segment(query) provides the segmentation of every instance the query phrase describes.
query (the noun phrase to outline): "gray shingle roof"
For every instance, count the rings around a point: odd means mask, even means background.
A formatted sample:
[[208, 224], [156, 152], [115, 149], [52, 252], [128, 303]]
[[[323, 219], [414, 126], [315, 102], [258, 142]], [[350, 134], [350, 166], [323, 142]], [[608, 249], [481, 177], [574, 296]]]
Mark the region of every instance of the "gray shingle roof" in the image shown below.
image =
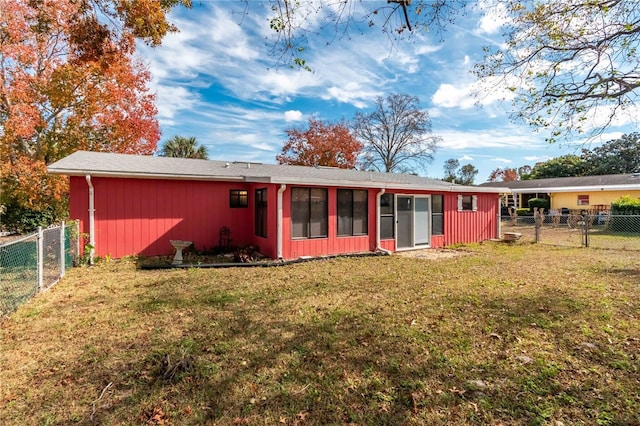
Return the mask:
[[243, 162], [231, 162], [121, 154], [78, 151], [48, 166], [49, 173], [77, 176], [91, 175], [98, 176], [138, 178], [156, 178], [194, 180], [261, 182], [281, 184], [334, 185], [379, 188], [417, 189], [459, 192], [500, 192], [506, 188], [486, 188], [457, 185], [442, 181], [408, 174], [369, 172], [334, 168], [281, 165], [273, 165]]
[[620, 174], [593, 176], [552, 178], [542, 179], [524, 180], [509, 182], [489, 182], [481, 184], [482, 187], [495, 187], [500, 186], [509, 188], [515, 192], [554, 192], [578, 190], [586, 190], [590, 189], [594, 190], [607, 189], [611, 190], [624, 189], [633, 189], [640, 190], [640, 173], [633, 173], [631, 174]]

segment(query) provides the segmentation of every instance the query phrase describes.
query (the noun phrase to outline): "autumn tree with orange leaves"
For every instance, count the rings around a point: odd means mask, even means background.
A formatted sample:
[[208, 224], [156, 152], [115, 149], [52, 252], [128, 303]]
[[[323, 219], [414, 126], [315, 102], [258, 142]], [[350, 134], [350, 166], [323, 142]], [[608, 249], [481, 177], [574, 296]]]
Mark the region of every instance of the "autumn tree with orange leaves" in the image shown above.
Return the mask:
[[358, 156], [364, 145], [355, 139], [345, 122], [332, 123], [314, 119], [309, 119], [307, 129], [293, 128], [285, 130], [288, 138], [284, 145], [280, 154], [276, 156], [276, 161], [281, 164], [312, 166], [326, 166], [350, 169], [354, 169], [358, 164]]
[[[80, 0], [13, 0], [0, 2], [0, 144], [2, 187], [3, 225], [8, 226], [25, 216], [40, 212], [45, 221], [64, 215], [68, 184], [66, 178], [46, 175], [46, 165], [77, 150], [101, 151], [150, 155], [155, 151], [160, 135], [153, 95], [148, 88], [150, 74], [143, 64], [133, 58], [136, 37], [155, 47], [166, 33], [176, 29], [165, 19], [169, 8], [179, 3], [189, 6], [189, 0], [118, 0], [102, 1]], [[16, 225], [14, 230], [24, 230], [38, 224], [35, 220], [27, 224]]]

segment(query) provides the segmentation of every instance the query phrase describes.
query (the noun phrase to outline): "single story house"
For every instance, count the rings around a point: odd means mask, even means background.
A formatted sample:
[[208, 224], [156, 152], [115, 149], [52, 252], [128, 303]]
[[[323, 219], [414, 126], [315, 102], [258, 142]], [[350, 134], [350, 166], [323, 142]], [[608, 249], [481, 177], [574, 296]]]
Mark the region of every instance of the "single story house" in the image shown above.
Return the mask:
[[500, 196], [507, 188], [462, 186], [409, 174], [383, 173], [322, 167], [271, 165], [248, 162], [230, 162], [78, 151], [48, 166], [48, 173], [70, 175], [70, 218], [79, 220], [80, 232], [88, 234], [96, 255], [117, 258], [129, 255], [166, 255], [172, 252], [171, 240], [191, 240], [199, 251], [226, 244], [258, 246], [262, 254], [273, 259], [294, 259], [298, 257], [442, 247], [458, 243], [476, 242], [499, 237]]
[[640, 198], [640, 173], [633, 173], [629, 174], [620, 174], [593, 176], [550, 178], [544, 179], [523, 180], [508, 182], [491, 182], [480, 184], [481, 188], [506, 187], [511, 191], [503, 193], [503, 207], [527, 208], [529, 200], [533, 198], [541, 198], [550, 200], [550, 208], [559, 211], [563, 209], [578, 211], [589, 211], [593, 213], [609, 210], [613, 201], [624, 196], [630, 196], [634, 198]]

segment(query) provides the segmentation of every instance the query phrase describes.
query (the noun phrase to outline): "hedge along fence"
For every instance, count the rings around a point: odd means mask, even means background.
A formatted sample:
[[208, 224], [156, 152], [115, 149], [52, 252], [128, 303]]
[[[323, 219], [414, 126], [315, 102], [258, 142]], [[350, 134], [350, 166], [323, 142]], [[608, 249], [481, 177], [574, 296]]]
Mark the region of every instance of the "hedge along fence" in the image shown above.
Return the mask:
[[634, 216], [640, 215], [640, 198], [636, 199], [632, 198], [629, 196], [625, 196], [612, 202], [611, 207], [611, 220], [609, 226], [612, 231], [628, 231], [631, 229], [635, 229], [635, 225], [637, 221]]

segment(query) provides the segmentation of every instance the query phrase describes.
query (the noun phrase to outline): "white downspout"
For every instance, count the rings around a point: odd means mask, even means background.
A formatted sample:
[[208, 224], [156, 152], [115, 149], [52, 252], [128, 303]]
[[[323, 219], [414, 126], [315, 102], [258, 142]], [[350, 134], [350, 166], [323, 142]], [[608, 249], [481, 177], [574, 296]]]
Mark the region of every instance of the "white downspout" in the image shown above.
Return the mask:
[[381, 225], [380, 220], [380, 201], [381, 197], [386, 191], [383, 187], [376, 195], [376, 206], [375, 210], [376, 214], [376, 250], [381, 251], [387, 254], [392, 254], [392, 252], [381, 247], [380, 229]]
[[88, 210], [89, 214], [89, 243], [90, 247], [89, 264], [93, 265], [95, 250], [95, 234], [94, 215], [95, 211], [94, 200], [94, 187], [91, 180], [91, 175], [87, 174], [86, 179], [88, 185], [89, 191], [89, 200], [88, 198], [89, 206]]
[[497, 205], [497, 221], [496, 232], [497, 230], [496, 239], [502, 238], [501, 237], [501, 218], [502, 220], [501, 213], [501, 204], [502, 196], [498, 196]]
[[283, 254], [283, 194], [286, 188], [286, 184], [282, 184], [278, 190], [277, 195], [277, 235], [276, 233], [277, 241], [277, 258], [282, 260]]

